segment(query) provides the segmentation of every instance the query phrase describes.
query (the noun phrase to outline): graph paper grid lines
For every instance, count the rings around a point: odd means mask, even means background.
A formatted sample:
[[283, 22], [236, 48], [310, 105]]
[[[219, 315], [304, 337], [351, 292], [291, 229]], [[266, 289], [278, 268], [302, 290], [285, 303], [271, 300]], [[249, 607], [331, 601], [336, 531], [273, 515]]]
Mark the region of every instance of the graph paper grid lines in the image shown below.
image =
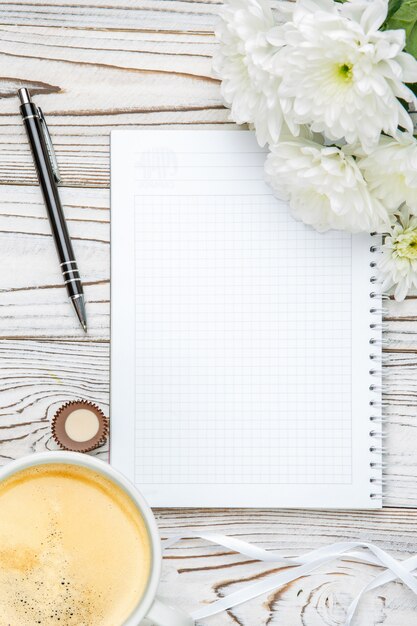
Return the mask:
[[135, 478], [139, 483], [210, 484], [350, 483], [351, 479], [351, 237], [343, 233], [330, 233], [318, 239], [316, 233], [293, 220], [285, 206], [279, 205], [273, 196], [157, 196], [137, 197], [135, 205], [136, 294], [136, 457]]

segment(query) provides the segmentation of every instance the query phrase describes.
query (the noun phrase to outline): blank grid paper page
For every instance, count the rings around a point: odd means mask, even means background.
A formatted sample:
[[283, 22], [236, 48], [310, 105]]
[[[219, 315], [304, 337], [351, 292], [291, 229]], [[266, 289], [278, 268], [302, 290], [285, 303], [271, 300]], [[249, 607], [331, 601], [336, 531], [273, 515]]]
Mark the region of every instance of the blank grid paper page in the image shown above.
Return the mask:
[[[195, 143], [187, 140], [187, 134], [168, 132], [142, 134], [132, 149], [134, 183], [132, 189], [134, 263], [134, 328], [131, 339], [134, 351], [134, 444], [133, 479], [154, 505], [193, 506], [278, 506], [374, 506], [369, 500], [369, 443], [366, 432], [354, 427], [352, 358], [356, 357], [353, 338], [352, 236], [338, 231], [320, 235], [292, 218], [286, 205], [275, 198], [263, 181], [264, 153], [258, 148], [251, 133], [221, 132], [221, 141], [215, 141], [203, 130]], [[369, 420], [368, 396], [358, 388], [362, 403], [360, 419]], [[367, 273], [367, 237], [358, 247]], [[363, 300], [359, 305], [367, 318], [370, 301]], [[363, 347], [366, 372], [369, 349], [367, 339]]]

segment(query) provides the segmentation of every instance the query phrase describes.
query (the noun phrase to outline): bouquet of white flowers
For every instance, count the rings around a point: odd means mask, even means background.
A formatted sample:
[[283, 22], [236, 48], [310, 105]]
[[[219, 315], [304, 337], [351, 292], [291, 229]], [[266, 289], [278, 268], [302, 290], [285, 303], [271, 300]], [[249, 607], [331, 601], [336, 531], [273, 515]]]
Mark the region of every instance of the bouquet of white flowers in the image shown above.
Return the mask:
[[222, 80], [222, 93], [236, 122], [253, 124], [260, 145], [268, 144], [270, 151], [265, 163], [266, 178], [278, 196], [287, 200], [294, 216], [320, 231], [343, 229], [351, 232], [376, 231], [386, 235], [378, 265], [384, 276], [384, 287], [396, 286], [395, 297], [402, 300], [411, 286], [417, 286], [417, 141], [414, 135], [417, 99], [417, 0], [311, 0], [281, 1], [274, 11], [267, 0], [229, 0], [222, 11], [222, 18], [217, 34], [221, 44], [214, 60], [214, 70]]

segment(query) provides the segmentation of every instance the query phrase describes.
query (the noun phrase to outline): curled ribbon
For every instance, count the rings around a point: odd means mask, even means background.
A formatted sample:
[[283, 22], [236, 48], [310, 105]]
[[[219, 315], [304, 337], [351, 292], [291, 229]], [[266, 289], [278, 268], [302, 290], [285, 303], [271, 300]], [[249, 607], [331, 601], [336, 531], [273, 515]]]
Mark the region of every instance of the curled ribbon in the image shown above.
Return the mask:
[[202, 533], [187, 532], [187, 535], [178, 535], [167, 538], [163, 543], [164, 551], [181, 540], [188, 538], [199, 538], [223, 547], [252, 559], [281, 565], [289, 569], [249, 585], [193, 612], [191, 616], [196, 621], [209, 617], [243, 603], [260, 595], [274, 590], [294, 580], [311, 572], [319, 567], [336, 559], [348, 559], [363, 563], [375, 565], [386, 568], [384, 572], [378, 575], [360, 591], [347, 610], [345, 626], [350, 626], [361, 598], [369, 591], [394, 580], [399, 579], [417, 595], [417, 581], [412, 573], [417, 567], [417, 555], [400, 562], [390, 556], [387, 552], [372, 544], [364, 542], [338, 542], [331, 545], [319, 548], [296, 558], [283, 557], [273, 551], [268, 551], [236, 538], [212, 532]]

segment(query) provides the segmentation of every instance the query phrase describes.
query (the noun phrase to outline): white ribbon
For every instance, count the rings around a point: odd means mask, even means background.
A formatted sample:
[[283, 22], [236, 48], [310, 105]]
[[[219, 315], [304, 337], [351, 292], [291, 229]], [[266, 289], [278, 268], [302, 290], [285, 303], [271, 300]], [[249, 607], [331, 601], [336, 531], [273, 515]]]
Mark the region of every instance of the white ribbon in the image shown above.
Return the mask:
[[412, 573], [417, 567], [417, 555], [400, 562], [395, 559], [382, 549], [369, 543], [361, 542], [340, 542], [311, 551], [297, 558], [283, 557], [273, 551], [268, 551], [236, 538], [212, 532], [202, 533], [187, 532], [189, 533], [170, 537], [163, 542], [164, 551], [182, 539], [191, 538], [200, 538], [221, 546], [255, 560], [277, 564], [290, 569], [272, 575], [267, 578], [249, 585], [218, 600], [203, 608], [194, 611], [191, 615], [195, 621], [206, 618], [238, 605], [265, 593], [270, 592], [292, 581], [313, 571], [322, 565], [337, 559], [347, 559], [383, 567], [387, 570], [378, 575], [369, 584], [364, 587], [351, 604], [347, 612], [345, 626], [350, 626], [357, 607], [363, 595], [367, 592], [395, 579], [399, 579], [417, 595], [417, 581]]

